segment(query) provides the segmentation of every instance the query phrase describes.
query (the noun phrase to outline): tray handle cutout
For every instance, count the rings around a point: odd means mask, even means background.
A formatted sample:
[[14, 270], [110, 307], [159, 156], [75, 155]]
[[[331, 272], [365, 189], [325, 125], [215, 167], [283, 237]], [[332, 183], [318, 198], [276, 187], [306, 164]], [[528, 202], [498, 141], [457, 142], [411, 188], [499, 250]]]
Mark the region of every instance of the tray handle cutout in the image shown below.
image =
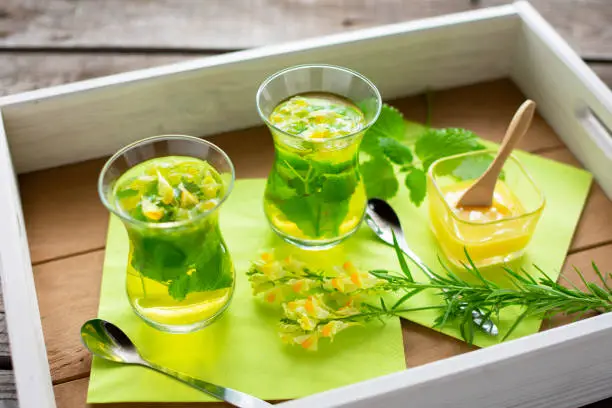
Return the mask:
[[583, 105], [576, 109], [575, 115], [583, 129], [590, 135], [592, 139], [608, 159], [612, 160], [612, 132], [609, 128], [590, 107]]

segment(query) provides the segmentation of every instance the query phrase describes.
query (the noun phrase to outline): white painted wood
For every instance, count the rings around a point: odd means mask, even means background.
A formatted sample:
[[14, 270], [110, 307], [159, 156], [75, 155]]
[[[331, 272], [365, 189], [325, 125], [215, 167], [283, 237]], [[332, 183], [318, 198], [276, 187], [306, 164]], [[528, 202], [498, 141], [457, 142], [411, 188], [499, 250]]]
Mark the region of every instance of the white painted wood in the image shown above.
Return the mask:
[[498, 345], [449, 358], [411, 369], [278, 405], [283, 408], [338, 407], [363, 408], [375, 407], [480, 408], [507, 408], [514, 407], [537, 408], [573, 408], [612, 396], [612, 349], [609, 344], [612, 337], [612, 314], [606, 314]]
[[176, 133], [204, 136], [259, 124], [260, 120], [256, 112], [254, 96], [259, 85], [267, 76], [282, 68], [296, 64], [317, 62], [347, 66], [364, 74], [376, 83], [386, 99], [418, 93], [427, 89], [446, 88], [509, 76], [511, 61], [507, 49], [511, 47], [520, 22], [511, 5], [448, 16], [387, 26], [296, 43], [274, 46], [129, 73], [2, 98], [0, 102], [4, 114], [9, 142], [17, 171], [24, 172], [56, 166], [110, 154], [126, 144], [144, 137], [166, 133]]
[[514, 57], [515, 63], [512, 67], [512, 77], [525, 95], [537, 102], [539, 111], [585, 167], [593, 173], [609, 198], [612, 198], [612, 165], [611, 151], [612, 135], [606, 135], [605, 128], [595, 126], [590, 117], [584, 113], [591, 110], [608, 129], [612, 129], [612, 92], [593, 72], [539, 14], [526, 2], [515, 3], [523, 22]]
[[4, 304], [18, 399], [22, 408], [54, 408], [55, 404], [37, 300], [32, 271], [26, 234], [16, 178], [13, 168], [0, 112], [0, 277], [2, 281], [2, 293]]

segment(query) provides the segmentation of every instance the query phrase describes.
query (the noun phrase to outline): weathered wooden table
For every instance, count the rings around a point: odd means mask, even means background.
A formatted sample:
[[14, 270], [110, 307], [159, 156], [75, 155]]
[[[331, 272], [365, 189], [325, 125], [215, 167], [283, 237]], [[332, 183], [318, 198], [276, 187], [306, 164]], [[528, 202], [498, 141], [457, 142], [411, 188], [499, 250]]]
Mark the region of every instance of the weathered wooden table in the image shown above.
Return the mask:
[[[233, 50], [498, 4], [509, 2], [501, 0], [410, 0], [346, 1], [323, 0], [242, 0], [178, 1], [108, 0], [104, 3], [92, 0], [5, 0], [0, 6], [0, 94], [6, 94]], [[104, 160], [94, 160], [74, 165], [21, 175], [19, 180], [44, 332], [58, 406], [69, 408], [84, 406], [91, 359], [79, 342], [78, 330], [82, 322], [96, 314], [108, 216], [96, 197], [95, 180]], [[612, 2], [608, 0], [533, 0], [534, 4], [607, 83], [612, 87]], [[523, 97], [510, 81], [504, 80], [436, 93], [433, 125], [467, 127], [492, 140], [499, 140], [509, 117]], [[566, 265], [587, 266], [593, 259], [605, 270], [612, 270], [612, 204], [595, 184], [568, 254]], [[256, 128], [215, 140], [235, 161], [238, 177], [265, 177], [271, 162], [272, 147], [266, 129]], [[406, 321], [404, 329], [408, 365], [413, 366], [471, 350], [465, 344]], [[571, 154], [544, 121], [537, 118], [533, 131], [536, 136], [524, 140], [520, 148], [579, 167]], [[0, 398], [8, 407], [15, 403], [6, 331], [0, 314]], [[411, 119], [423, 121], [425, 104], [420, 96], [393, 102]], [[464, 102], [460, 108], [454, 102], [458, 97]], [[552, 325], [565, 323], [562, 319], [554, 321]]]

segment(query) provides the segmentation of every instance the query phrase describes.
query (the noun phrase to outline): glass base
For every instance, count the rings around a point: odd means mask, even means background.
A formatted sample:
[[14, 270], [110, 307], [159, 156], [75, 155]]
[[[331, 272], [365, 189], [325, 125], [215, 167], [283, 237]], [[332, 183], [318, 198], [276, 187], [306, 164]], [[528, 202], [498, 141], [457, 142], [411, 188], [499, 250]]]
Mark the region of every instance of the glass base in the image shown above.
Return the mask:
[[271, 228], [282, 240], [301, 249], [313, 251], [326, 250], [332, 248], [339, 244], [351, 236], [358, 230], [360, 223], [352, 230], [340, 237], [327, 240], [308, 240], [291, 237], [276, 228], [273, 224], [269, 222]]
[[230, 296], [225, 305], [213, 315], [203, 320], [191, 324], [179, 325], [171, 325], [157, 322], [142, 314], [136, 306], [130, 302], [130, 305], [135, 314], [151, 327], [161, 331], [176, 334], [186, 334], [198, 331], [210, 325], [220, 318], [230, 305], [234, 291], [234, 287], [232, 287]]

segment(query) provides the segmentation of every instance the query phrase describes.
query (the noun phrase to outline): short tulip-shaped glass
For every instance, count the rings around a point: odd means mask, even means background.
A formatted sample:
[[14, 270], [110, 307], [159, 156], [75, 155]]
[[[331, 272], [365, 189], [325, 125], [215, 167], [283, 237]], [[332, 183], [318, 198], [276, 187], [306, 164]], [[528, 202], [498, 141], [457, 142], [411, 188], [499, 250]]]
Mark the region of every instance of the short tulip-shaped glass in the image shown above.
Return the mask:
[[273, 230], [283, 239], [299, 247], [309, 249], [322, 249], [334, 246], [354, 233], [362, 222], [367, 200], [363, 181], [359, 171], [358, 160], [359, 147], [365, 131], [377, 120], [382, 104], [380, 95], [373, 83], [360, 74], [345, 68], [327, 65], [305, 65], [285, 69], [266, 79], [259, 88], [256, 99], [259, 114], [272, 133], [275, 149], [275, 158], [267, 183], [264, 199], [265, 214]]
[[511, 261], [521, 256], [533, 235], [545, 205], [545, 200], [541, 191], [513, 154], [505, 163], [495, 189], [493, 204], [492, 208], [457, 208], [456, 204], [466, 189], [477, 180], [488, 167], [480, 166], [476, 172], [466, 173], [464, 169], [470, 169], [474, 163], [489, 163], [497, 152], [482, 150], [442, 158], [433, 163], [429, 168], [427, 180], [427, 187], [431, 228], [436, 236], [442, 251], [453, 265], [460, 267], [468, 262], [466, 250], [472, 262], [478, 267], [485, 267]]
[[148, 138], [125, 147], [109, 159], [101, 173], [98, 186], [101, 199], [105, 206], [124, 223], [129, 239], [129, 255], [127, 263], [127, 294], [133, 310], [149, 324], [163, 331], [179, 333], [192, 332], [208, 325], [226, 309], [233, 293], [235, 277], [233, 264], [218, 224], [219, 208], [231, 192], [234, 180], [234, 168], [228, 156], [216, 146], [204, 140], [189, 136], [169, 135]]

